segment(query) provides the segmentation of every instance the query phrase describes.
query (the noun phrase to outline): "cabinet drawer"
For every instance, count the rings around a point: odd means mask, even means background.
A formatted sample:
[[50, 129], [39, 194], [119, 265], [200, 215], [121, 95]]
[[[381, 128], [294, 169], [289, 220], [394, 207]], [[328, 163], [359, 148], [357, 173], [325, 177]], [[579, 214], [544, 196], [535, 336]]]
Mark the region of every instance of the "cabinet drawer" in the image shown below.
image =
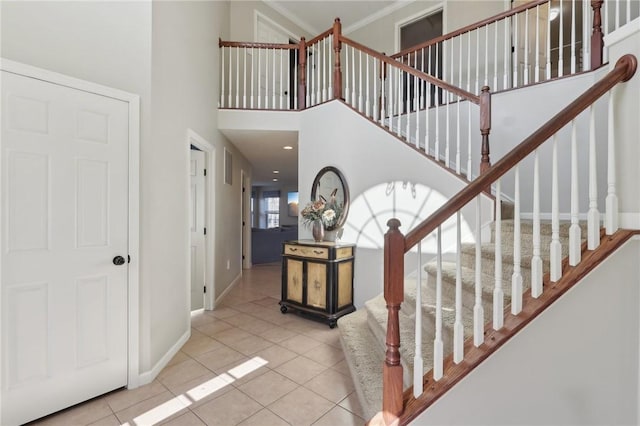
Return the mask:
[[291, 255], [309, 258], [322, 259], [328, 259], [329, 252], [328, 248], [316, 247], [311, 247], [296, 245], [285, 244], [284, 253], [286, 255]]
[[341, 259], [351, 257], [353, 254], [353, 248], [351, 247], [344, 247], [342, 248], [338, 248], [336, 251], [336, 259]]

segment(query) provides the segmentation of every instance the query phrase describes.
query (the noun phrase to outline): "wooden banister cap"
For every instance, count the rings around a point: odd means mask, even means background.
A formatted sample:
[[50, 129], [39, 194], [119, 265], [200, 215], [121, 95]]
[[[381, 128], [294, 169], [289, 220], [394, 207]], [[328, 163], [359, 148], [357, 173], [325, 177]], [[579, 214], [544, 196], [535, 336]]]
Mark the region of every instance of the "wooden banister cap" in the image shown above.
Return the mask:
[[341, 22], [339, 17], [336, 17], [334, 20], [335, 23], [339, 23]]
[[622, 82], [626, 82], [632, 78], [636, 71], [637, 67], [637, 58], [632, 54], [626, 54], [618, 59], [616, 63], [615, 67], [622, 66], [626, 67], [626, 72], [623, 77]]
[[490, 92], [490, 87], [488, 86], [483, 86], [481, 90], [484, 93]]
[[398, 230], [401, 225], [401, 223], [398, 219], [394, 218], [391, 218], [387, 223], [387, 225], [390, 229], [395, 231]]

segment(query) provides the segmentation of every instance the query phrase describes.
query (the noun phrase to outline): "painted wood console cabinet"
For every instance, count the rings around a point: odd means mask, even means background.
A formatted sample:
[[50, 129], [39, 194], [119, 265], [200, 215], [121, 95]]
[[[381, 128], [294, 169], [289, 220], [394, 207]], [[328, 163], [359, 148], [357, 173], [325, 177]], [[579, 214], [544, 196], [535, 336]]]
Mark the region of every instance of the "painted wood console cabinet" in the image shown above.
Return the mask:
[[353, 280], [355, 245], [346, 243], [320, 242], [300, 240], [283, 242], [283, 249], [281, 312], [285, 313], [290, 310], [319, 319], [327, 323], [331, 328], [335, 327], [338, 318], [355, 310], [353, 303]]

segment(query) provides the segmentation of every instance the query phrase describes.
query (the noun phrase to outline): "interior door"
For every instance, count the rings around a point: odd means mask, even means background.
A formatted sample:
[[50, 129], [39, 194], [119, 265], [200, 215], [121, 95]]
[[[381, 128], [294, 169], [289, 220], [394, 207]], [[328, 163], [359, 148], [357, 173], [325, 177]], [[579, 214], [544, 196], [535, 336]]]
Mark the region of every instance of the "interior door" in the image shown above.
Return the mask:
[[115, 99], [8, 72], [2, 70], [2, 126], [1, 133], [2, 179], [1, 194], [2, 235], [1, 239], [2, 343], [2, 424], [21, 424], [123, 386], [127, 384], [127, 347], [128, 135], [128, 103]]
[[203, 309], [204, 305], [205, 269], [205, 171], [205, 161], [206, 157], [204, 152], [192, 149], [191, 151], [190, 184], [190, 222], [191, 238], [190, 251], [191, 259], [191, 310]]

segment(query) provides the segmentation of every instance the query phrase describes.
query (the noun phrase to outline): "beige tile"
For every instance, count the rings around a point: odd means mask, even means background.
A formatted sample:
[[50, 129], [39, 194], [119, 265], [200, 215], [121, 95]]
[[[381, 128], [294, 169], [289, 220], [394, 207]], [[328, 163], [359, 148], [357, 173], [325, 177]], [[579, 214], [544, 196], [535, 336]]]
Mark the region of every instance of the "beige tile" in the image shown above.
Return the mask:
[[235, 327], [230, 329], [219, 332], [212, 335], [215, 339], [225, 344], [229, 344], [229, 343], [248, 338], [255, 335]]
[[254, 301], [254, 303], [259, 305], [268, 307], [271, 306], [278, 306], [279, 302], [279, 298], [270, 297], [267, 297]]
[[206, 335], [210, 337], [222, 331], [227, 330], [233, 327], [232, 325], [222, 320], [218, 319], [214, 319], [214, 321], [201, 326], [197, 327], [197, 330]]
[[112, 414], [114, 414], [104, 398], [99, 397], [84, 403], [71, 407], [38, 420], [32, 425], [61, 426], [74, 425], [86, 425], [104, 418]]
[[205, 423], [196, 416], [195, 414], [189, 411], [184, 414], [169, 421], [161, 423], [159, 424], [166, 426], [205, 426]]
[[365, 418], [365, 413], [360, 403], [357, 393], [354, 391], [342, 400], [338, 405], [347, 410], [362, 418]]
[[252, 354], [256, 352], [269, 347], [273, 345], [274, 343], [257, 336], [251, 336], [241, 340], [231, 342], [227, 345], [237, 351], [247, 356]]
[[114, 413], [97, 421], [89, 424], [88, 426], [120, 426], [121, 424], [118, 420]]
[[211, 372], [209, 373], [184, 383], [170, 387], [169, 390], [176, 396], [184, 395], [191, 403], [190, 408], [193, 408], [218, 397], [233, 389], [232, 383], [233, 379], [226, 375], [221, 376], [215, 373]]
[[301, 335], [297, 335], [278, 343], [282, 346], [299, 354], [303, 354], [313, 349], [321, 344], [321, 343], [308, 337]]
[[339, 331], [336, 329], [331, 329], [327, 327], [326, 329], [307, 329], [301, 333], [311, 338], [325, 343], [335, 347], [341, 347], [339, 336]]
[[301, 356], [297, 357], [279, 366], [275, 370], [280, 373], [299, 384], [303, 384], [327, 369], [328, 368], [316, 362]]
[[211, 337], [203, 335], [196, 338], [189, 339], [189, 340], [181, 349], [181, 351], [192, 357], [223, 347], [224, 345], [220, 342], [211, 338]]
[[165, 367], [165, 368], [178, 364], [187, 360], [191, 359], [191, 357], [181, 351], [178, 351]]
[[206, 315], [203, 313], [198, 313], [200, 314], [192, 315], [191, 320], [191, 326], [197, 328], [208, 323], [215, 321], [216, 320], [212, 316]]
[[200, 363], [192, 359], [165, 369], [158, 375], [158, 380], [167, 387], [169, 387], [184, 383], [201, 376], [210, 372], [207, 368]]
[[238, 387], [249, 381], [262, 375], [271, 370], [266, 366], [268, 365], [265, 360], [254, 356], [243, 360], [235, 362], [217, 369], [215, 373], [222, 374], [228, 374], [233, 380], [233, 386]]
[[235, 389], [224, 395], [194, 409], [194, 413], [208, 425], [235, 425], [250, 417], [262, 409], [263, 407], [245, 394]]
[[235, 362], [241, 362], [247, 359], [245, 355], [231, 348], [225, 346], [221, 348], [205, 353], [196, 357], [197, 361], [212, 371], [216, 371], [221, 367], [228, 365]]
[[[234, 306], [234, 310], [235, 309], [244, 313], [250, 313], [254, 312], [259, 311], [264, 308], [264, 307], [252, 301], [253, 302], [242, 303]], [[259, 299], [257, 300], [261, 300], [263, 299]]]
[[283, 396], [297, 388], [299, 385], [278, 373], [273, 371], [270, 371], [244, 384], [238, 388], [240, 390], [264, 406], [266, 406]]
[[312, 424], [329, 411], [334, 405], [334, 404], [318, 395], [304, 388], [300, 388], [293, 392], [289, 393], [272, 404], [268, 406], [269, 409], [289, 423], [293, 425], [308, 425]]
[[332, 369], [329, 369], [316, 376], [303, 385], [308, 389], [337, 404], [355, 389], [350, 377], [345, 376]]
[[317, 422], [313, 423], [313, 426], [361, 426], [365, 424], [365, 420], [344, 409], [340, 406], [336, 406], [318, 420]]
[[256, 319], [240, 325], [237, 327], [254, 334], [258, 335], [262, 335], [262, 333], [274, 327], [272, 323], [267, 322], [260, 319]]
[[238, 326], [255, 320], [255, 317], [252, 316], [245, 313], [238, 313], [240, 314], [236, 315], [226, 318], [225, 321], [237, 327]]
[[171, 393], [171, 392], [167, 391], [156, 396], [141, 402], [121, 411], [115, 412], [121, 424], [127, 422], [132, 425], [145, 424], [154, 424], [165, 420], [169, 420], [187, 411], [186, 404]]
[[325, 366], [330, 367], [335, 365], [344, 359], [344, 354], [342, 350], [326, 344], [322, 344], [305, 353], [304, 356], [313, 360]]
[[332, 370], [333, 369], [345, 375], [349, 375], [350, 377], [350, 370], [347, 362], [346, 359], [345, 359], [332, 366]]
[[272, 325], [272, 327], [264, 332], [260, 333], [260, 336], [265, 339], [273, 342], [278, 343], [297, 335], [294, 331], [286, 329], [276, 325]]
[[286, 421], [279, 417], [269, 410], [265, 408], [242, 422], [237, 426], [290, 426]]
[[218, 308], [211, 311], [205, 311], [206, 316], [207, 315], [212, 316], [215, 318], [223, 319], [239, 314], [240, 312], [236, 310], [229, 307], [220, 307], [222, 308]]
[[120, 411], [133, 405], [164, 392], [168, 389], [158, 381], [154, 379], [154, 381], [146, 385], [133, 389], [124, 389], [110, 393], [105, 396], [105, 400], [113, 411], [114, 412]]
[[258, 356], [264, 359], [268, 362], [267, 366], [272, 369], [273, 369], [290, 360], [299, 356], [294, 352], [289, 350], [278, 345], [274, 345], [262, 350], [255, 353], [254, 356]]

